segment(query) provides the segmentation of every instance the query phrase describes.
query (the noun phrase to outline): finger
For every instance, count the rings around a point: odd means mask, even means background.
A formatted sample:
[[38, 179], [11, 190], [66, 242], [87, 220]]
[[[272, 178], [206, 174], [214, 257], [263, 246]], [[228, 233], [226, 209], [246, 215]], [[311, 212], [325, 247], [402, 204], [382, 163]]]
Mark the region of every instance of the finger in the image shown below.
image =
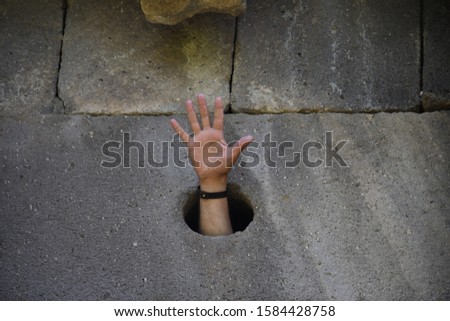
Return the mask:
[[234, 164], [237, 160], [238, 159], [240, 154], [253, 140], [254, 139], [253, 136], [249, 135], [243, 137], [233, 145], [232, 149], [231, 154], [232, 163]]
[[197, 97], [200, 113], [202, 121], [203, 128], [205, 129], [210, 128], [210, 124], [208, 108], [207, 108], [205, 96], [203, 94], [199, 94]]
[[217, 97], [215, 101], [215, 108], [214, 117], [213, 128], [217, 130], [223, 131], [223, 122], [224, 118], [223, 105], [222, 101], [220, 97]]
[[193, 104], [191, 100], [188, 100], [186, 103], [186, 108], [189, 122], [194, 133], [195, 134], [199, 133], [201, 130], [200, 126], [198, 122], [197, 117], [193, 108]]
[[175, 119], [171, 119], [170, 122], [171, 125], [175, 132], [179, 134], [182, 140], [187, 143], [189, 140], [189, 136], [186, 132], [179, 124]]

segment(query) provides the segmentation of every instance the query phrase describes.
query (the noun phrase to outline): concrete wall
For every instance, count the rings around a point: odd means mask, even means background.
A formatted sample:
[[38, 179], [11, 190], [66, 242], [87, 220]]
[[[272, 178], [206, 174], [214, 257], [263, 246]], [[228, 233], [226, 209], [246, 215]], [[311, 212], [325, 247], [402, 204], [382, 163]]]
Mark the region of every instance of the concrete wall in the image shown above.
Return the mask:
[[[73, 1], [66, 7], [63, 1], [5, 1], [1, 3], [0, 66], [0, 299], [5, 300], [96, 300], [257, 299], [448, 300], [450, 296], [450, 230], [449, 111], [415, 113], [422, 109], [445, 109], [449, 83], [444, 69], [447, 64], [444, 19], [427, 18], [446, 15], [445, 2], [392, 2], [314, 1], [290, 2], [248, 1], [248, 11], [237, 19], [215, 14], [200, 16], [173, 27], [147, 24], [136, 1]], [[208, 238], [192, 231], [184, 221], [184, 206], [198, 185], [192, 168], [139, 166], [135, 149], [130, 168], [101, 168], [103, 143], [112, 140], [122, 141], [124, 133], [130, 133], [132, 140], [160, 144], [173, 138], [166, 114], [171, 113], [185, 126], [183, 101], [202, 90], [210, 101], [213, 95], [222, 95], [233, 113], [226, 116], [226, 137], [229, 141], [250, 133], [261, 143], [268, 132], [275, 142], [292, 141], [294, 146], [283, 155], [274, 150], [271, 156], [279, 162], [276, 168], [266, 165], [262, 147], [253, 149], [261, 161], [257, 167], [236, 167], [229, 178], [235, 191], [249, 202], [255, 217], [247, 228], [228, 237]], [[308, 167], [302, 162], [290, 169], [285, 166], [308, 140], [324, 147], [310, 152], [311, 159], [324, 159], [340, 141], [346, 141], [339, 153], [349, 166], [339, 166], [335, 159], [331, 166]], [[333, 143], [327, 147], [326, 132], [333, 132]], [[433, 92], [431, 107], [423, 102]], [[270, 113], [266, 115], [248, 115], [244, 113]], [[155, 150], [157, 160], [162, 149]]]

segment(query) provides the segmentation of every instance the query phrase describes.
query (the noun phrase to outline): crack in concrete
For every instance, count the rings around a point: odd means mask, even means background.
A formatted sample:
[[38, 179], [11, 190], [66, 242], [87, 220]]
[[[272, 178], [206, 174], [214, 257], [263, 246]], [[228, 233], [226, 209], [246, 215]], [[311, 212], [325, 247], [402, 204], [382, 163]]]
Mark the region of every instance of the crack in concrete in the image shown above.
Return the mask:
[[423, 90], [423, 82], [424, 60], [424, 1], [420, 0], [420, 51], [419, 56], [420, 54], [419, 70], [420, 76], [419, 74], [420, 79], [419, 90], [419, 111], [420, 113], [424, 112], [424, 106], [422, 98]]
[[55, 86], [55, 97], [57, 101], [62, 105], [60, 106], [55, 106], [53, 110], [53, 113], [60, 113], [64, 114], [65, 112], [65, 104], [63, 100], [60, 95], [60, 76], [62, 61], [63, 48], [66, 25], [66, 21], [68, 8], [68, 0], [62, 0], [62, 19], [61, 40], [59, 54], [59, 58], [58, 67]]
[[230, 113], [229, 114], [233, 113], [232, 108], [231, 98], [233, 82], [234, 73], [235, 65], [236, 47], [238, 31], [238, 17], [235, 18], [234, 35], [233, 44], [231, 58], [231, 68], [229, 82], [229, 101], [227, 111], [226, 113]]
[[[61, 8], [62, 12], [61, 42], [60, 46], [58, 67], [55, 88], [55, 98], [57, 102], [56, 106], [53, 107], [53, 113], [58, 114], [65, 114], [66, 105], [60, 94], [60, 76], [62, 61], [63, 49], [67, 15], [69, 4], [69, 0], [62, 0]], [[419, 105], [416, 110], [403, 111], [403, 112], [420, 113], [426, 112], [424, 109], [422, 96], [424, 87], [423, 86], [424, 58], [424, 0], [419, 0], [420, 4], [420, 8], [419, 53]], [[236, 56], [238, 32], [238, 22], [239, 17], [236, 17], [234, 27], [234, 35], [231, 53], [231, 67], [229, 79], [229, 102], [225, 113], [230, 114], [234, 113], [232, 107], [232, 96]], [[347, 111], [333, 112], [320, 110], [291, 112], [292, 113], [302, 113], [306, 114], [313, 113], [335, 113], [366, 114], [387, 113], [393, 113], [402, 112], [395, 109], [385, 109], [381, 111]], [[265, 113], [257, 112], [254, 114], [267, 114]], [[165, 113], [161, 113], [161, 115], [168, 115]], [[149, 115], [156, 116], [154, 113]], [[144, 114], [136, 113], [143, 116]], [[243, 114], [247, 114], [244, 111]]]

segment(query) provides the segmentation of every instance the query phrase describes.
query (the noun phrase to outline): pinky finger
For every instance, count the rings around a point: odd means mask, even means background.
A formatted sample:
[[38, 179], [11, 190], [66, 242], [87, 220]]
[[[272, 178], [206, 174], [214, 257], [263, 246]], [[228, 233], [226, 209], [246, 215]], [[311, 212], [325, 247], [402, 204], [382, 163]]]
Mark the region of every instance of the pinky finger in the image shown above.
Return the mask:
[[171, 125], [175, 132], [179, 134], [181, 138], [184, 142], [188, 142], [189, 140], [189, 136], [186, 132], [179, 124], [175, 119], [171, 119], [170, 122]]

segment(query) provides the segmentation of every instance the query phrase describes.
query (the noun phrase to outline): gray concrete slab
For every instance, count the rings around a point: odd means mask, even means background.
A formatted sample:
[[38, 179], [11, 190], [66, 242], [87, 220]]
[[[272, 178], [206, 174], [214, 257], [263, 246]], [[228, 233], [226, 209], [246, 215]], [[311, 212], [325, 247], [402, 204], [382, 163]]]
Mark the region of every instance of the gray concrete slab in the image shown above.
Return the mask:
[[60, 79], [60, 94], [66, 106], [66, 113], [115, 114], [167, 114], [184, 112], [183, 101], [187, 97], [194, 98], [196, 93], [203, 92], [211, 101], [214, 95], [220, 95], [228, 103], [235, 21], [234, 17], [218, 14], [200, 15], [174, 26], [161, 26], [147, 22], [137, 1], [103, 0], [97, 1], [82, 0], [70, 2], [68, 11]]
[[450, 2], [441, 0], [434, 0], [430, 1], [424, 1], [424, 40], [423, 83], [422, 101], [425, 110], [434, 110], [450, 108], [450, 57], [449, 53], [450, 49], [450, 18]]
[[[156, 141], [155, 160], [161, 156], [161, 143], [172, 138], [168, 117], [141, 117], [42, 116], [26, 122], [11, 118], [2, 118], [0, 122], [1, 179], [0, 226], [0, 299], [92, 300], [263, 299], [305, 300], [314, 299], [433, 300], [450, 298], [450, 165], [449, 111], [419, 114], [409, 113], [365, 115], [324, 114], [248, 115], [230, 115], [226, 117], [226, 137], [230, 140], [251, 132], [260, 143], [269, 132], [275, 142], [292, 141], [295, 146], [286, 149], [283, 158], [273, 149], [272, 160], [277, 160], [277, 168], [272, 168], [263, 162], [255, 167], [236, 167], [230, 178], [250, 200], [256, 217], [246, 230], [227, 237], [207, 238], [190, 230], [183, 220], [183, 206], [188, 196], [197, 187], [193, 169], [174, 166], [138, 168], [137, 147], [132, 152], [131, 168], [101, 168], [102, 160], [112, 160], [102, 155], [102, 145], [109, 140], [122, 141], [124, 133], [130, 133], [132, 141]], [[309, 152], [311, 162], [322, 158], [339, 144], [339, 140], [348, 140], [338, 153], [349, 167], [331, 166], [306, 167], [303, 163], [287, 169], [283, 161], [294, 159], [294, 152], [300, 152], [307, 141], [318, 143]], [[264, 149], [255, 147], [243, 160], [266, 159]], [[326, 131], [333, 131], [333, 142], [326, 147]], [[187, 160], [184, 151], [180, 159]]]
[[420, 104], [420, 2], [402, 1], [324, 1], [311, 0], [297, 1], [263, 1], [248, 1], [246, 13], [238, 18], [237, 48], [232, 90], [232, 107], [234, 111], [254, 113], [266, 112], [273, 113], [292, 111], [337, 111], [342, 112], [416, 110]]
[[32, 113], [51, 112], [56, 91], [56, 82], [57, 78], [63, 19], [63, 0], [38, 0], [34, 1], [14, 0], [5, 0], [0, 3], [0, 57], [1, 61], [0, 68], [0, 115], [24, 115]]

